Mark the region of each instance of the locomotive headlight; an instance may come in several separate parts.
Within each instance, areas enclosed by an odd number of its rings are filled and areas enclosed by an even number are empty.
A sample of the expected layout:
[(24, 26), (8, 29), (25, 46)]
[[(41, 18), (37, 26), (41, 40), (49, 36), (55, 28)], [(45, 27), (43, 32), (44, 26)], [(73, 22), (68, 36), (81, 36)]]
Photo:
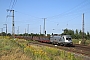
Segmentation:
[(70, 43), (73, 44), (73, 42)]

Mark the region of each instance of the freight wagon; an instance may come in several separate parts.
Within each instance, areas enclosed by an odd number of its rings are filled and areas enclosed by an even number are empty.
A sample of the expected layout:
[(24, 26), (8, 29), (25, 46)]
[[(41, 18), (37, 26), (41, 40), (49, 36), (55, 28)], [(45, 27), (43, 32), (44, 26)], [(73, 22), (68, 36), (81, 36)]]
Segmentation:
[(73, 46), (73, 44), (72, 39), (70, 35), (63, 35), (57, 36), (53, 35), (49, 37), (45, 36), (17, 36), (15, 37), (21, 39), (22, 38), (28, 40), (33, 40), (46, 43), (50, 43), (59, 45), (64, 46), (70, 45), (68, 46)]

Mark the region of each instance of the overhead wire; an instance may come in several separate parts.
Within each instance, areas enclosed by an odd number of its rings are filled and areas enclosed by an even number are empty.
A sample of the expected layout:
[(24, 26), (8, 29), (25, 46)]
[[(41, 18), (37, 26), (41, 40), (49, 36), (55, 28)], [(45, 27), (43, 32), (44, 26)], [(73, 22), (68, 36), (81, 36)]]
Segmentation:
[[(86, 2), (86, 0), (83, 1), (83, 2), (72, 8), (76, 9), (74, 8), (78, 6), (78, 5), (82, 5), (81, 4)], [(29, 14), (24, 13), (16, 11), (15, 12), (21, 13), (25, 15), (30, 16)], [(69, 15), (68, 11), (71, 11), (69, 10), (67, 11), (66, 12), (66, 13), (65, 12), (61, 13), (63, 14), (67, 15), (66, 14), (67, 12)], [(30, 17), (32, 17), (40, 19), (43, 19), (38, 17), (33, 16)], [(61, 14), (53, 16), (51, 18), (53, 18), (53, 17), (61, 15)], [(48, 18), (50, 18), (51, 17), (47, 17)]]
[[(82, 5), (82, 3), (85, 3), (87, 1), (85, 0), (83, 2), (74, 7), (73, 6), (74, 10), (77, 6)], [(42, 18), (34, 17), (36, 16), (31, 16), (32, 17), (40, 19)], [(21, 14), (28, 15), (29, 16), (31, 15), (24, 13)], [(66, 13), (68, 13), (69, 14), (67, 10)], [(19, 12), (17, 11), (16, 11), (14, 12)], [(64, 14), (66, 15), (65, 12)], [(19, 13), (21, 13), (20, 11)], [(49, 18), (48, 16), (47, 18)]]
[(12, 10), (14, 7), (16, 3), (14, 3), (18, 0), (14, 0), (12, 6), (10, 10)]
[[(77, 16), (73, 18), (66, 22), (69, 22), (76, 18), (77, 17), (82, 16), (77, 14), (79, 16)], [(87, 5), (87, 3), (83, 5), (83, 6), (84, 7), (89, 4), (89, 1)], [(80, 7), (81, 7), (82, 7), (81, 5)], [(80, 8), (81, 10), (82, 8)], [(77, 11), (79, 11), (78, 9)], [(81, 13), (80, 11), (79, 13)], [(76, 14), (76, 13), (75, 12), (75, 14)], [(70, 17), (71, 17), (71, 16), (70, 15)]]
[(10, 15), (11, 12), (9, 12), (9, 15), (8, 15), (8, 11), (9, 11), (12, 3), (12, 0), (10, 0), (10, 4), (8, 9), (7, 10), (6, 22), (7, 25), (8, 16)]
[[(15, 21), (15, 22), (24, 23), (26, 24), (26, 23), (29, 23), (29, 22), (26, 21), (30, 21), (31, 22), (31, 21), (34, 21), (34, 24), (35, 22), (37, 23), (37, 22), (41, 22), (40, 20), (43, 19), (38, 17), (32, 16), (28, 14), (27, 13), (19, 12), (19, 11), (14, 11), (18, 13), (28, 16), (30, 17), (36, 18), (36, 19), (28, 19), (28, 20), (26, 20), (23, 22), (23, 21)], [(38, 19), (38, 21), (35, 20)], [(33, 24), (33, 23), (30, 23), (30, 24)], [(42, 21), (44, 21), (42, 20)]]
[[(15, 7), (17, 0), (12, 1), (12, 0), (10, 2), (9, 9), (7, 9), (7, 13), (9, 10), (11, 10)], [(10, 13), (12, 12), (9, 12), (8, 16), (10, 16)], [(11, 6), (11, 4), (12, 4), (12, 5)], [(10, 8), (10, 7), (11, 7), (12, 8)]]
[[(86, 8), (86, 10), (83, 13), (87, 13), (89, 9)], [(74, 19), (74, 18), (70, 20), (68, 22)], [(86, 5), (82, 6), (85, 7)], [(80, 13), (80, 10), (79, 10), (79, 13)], [(81, 16), (81, 15), (78, 16), (77, 17)], [(80, 8), (82, 10), (82, 8)], [(81, 14), (83, 14), (81, 13)], [(89, 3), (88, 3), (89, 4)], [(90, 7), (89, 8), (90, 8)], [(75, 17), (76, 18), (76, 17)]]
[(29, 14), (17, 11), (14, 12), (20, 13), (24, 15), (25, 15), (36, 18), (37, 19), (43, 19), (38, 17), (37, 17), (29, 15)]
[[(29, 14), (17, 11), (14, 12), (20, 13), (27, 16), (32, 17), (38, 19), (38, 23), (42, 18), (37, 17), (29, 15)], [(35, 19), (28, 19), (28, 21), (32, 21), (37, 22)], [(25, 21), (27, 21), (26, 19)], [(22, 22), (22, 21), (21, 20), (21, 22)]]
[(12, 0), (10, 2), (9, 9), (10, 9), (12, 1)]
[[(66, 22), (69, 22), (72, 21), (73, 19), (76, 19), (76, 17), (82, 16), (77, 14), (77, 13), (74, 14), (79, 15), (69, 20), (69, 21), (66, 21)], [(66, 13), (64, 13), (65, 15), (63, 15), (65, 17), (66, 16), (69, 15), (72, 10), (70, 12), (66, 11)], [(88, 2), (86, 0), (85, 1), (83, 1), (84, 6), (86, 6), (87, 3), (84, 2)], [(59, 23), (55, 21), (50, 21), (56, 23)], [(73, 9), (74, 10), (75, 8), (77, 8), (78, 5), (76, 7), (73, 7), (74, 9)], [(82, 3), (80, 3), (79, 5), (82, 5)], [(79, 6), (78, 8), (83, 6)], [(47, 17), (47, 18), (50, 18), (50, 17)], [(55, 17), (54, 16), (52, 18)], [(47, 20), (48, 22), (49, 20)], [(73, 16), (73, 15), (70, 15)], [(71, 13), (72, 14), (72, 13)], [(59, 15), (58, 15), (59, 16)], [(60, 16), (61, 17), (61, 16)]]
[[(83, 3), (84, 3), (88, 0), (84, 0), (83, 2), (72, 8), (75, 9), (75, 7), (76, 7), (82, 4)], [(13, 3), (11, 10), (13, 7), (14, 7), (17, 1), (17, 0), (16, 1), (14, 0)], [(38, 18), (39, 17), (31, 16), (32, 17)], [(24, 14), (30, 16), (30, 15), (23, 13)], [(69, 11), (72, 10), (71, 8)], [(67, 10), (66, 13), (68, 12)], [(16, 12), (18, 12), (17, 10)], [(49, 18), (48, 16), (47, 18)], [(40, 17), (39, 19), (41, 19)], [(11, 1), (12, 3), (12, 0)], [(11, 4), (10, 3), (10, 5), (11, 5)], [(60, 14), (59, 13), (59, 15), (60, 15)], [(56, 14), (56, 16), (57, 16), (57, 15)]]
[[(60, 14), (54, 16), (48, 17), (45, 18), (49, 19), (47, 18), (52, 18), (62, 15), (64, 16), (72, 13), (70, 12), (72, 11), (77, 8), (76, 6), (76, 8), (74, 7), (73, 6), (74, 9), (71, 9), (71, 11), (69, 10)], [(9, 9), (13, 9), (15, 7), (17, 0), (14, 0), (13, 3), (12, 7), (10, 8), (12, 1), (12, 0), (11, 1), (9, 7)], [(31, 16), (28, 14), (24, 13), (16, 11), (14, 11), (28, 16)], [(76, 18), (77, 17), (79, 17), (81, 15), (77, 16), (73, 18), (68, 21), (69, 22)], [(37, 19), (43, 19), (38, 17), (33, 16), (30, 17), (33, 17)], [(57, 23), (59, 22), (52, 21), (52, 22)], [(88, 0), (86, 0), (82, 3), (84, 3)], [(80, 11), (82, 9), (81, 7)], [(82, 5), (81, 3), (80, 5)], [(48, 19), (47, 21), (49, 21)], [(85, 6), (86, 6), (86, 5), (85, 4)], [(36, 20), (36, 22), (37, 22), (37, 21)]]
[[(87, 0), (85, 0), (84, 1), (74, 7), (60, 14), (57, 15), (54, 15), (55, 16), (47, 17), (47, 18), (53, 18), (59, 16), (61, 17), (62, 15), (67, 15), (70, 14), (70, 12), (77, 8), (83, 4), (88, 1)], [(61, 15), (61, 16), (60, 15)]]
[[(12, 0), (10, 2), (9, 9), (8, 7), (7, 12), (11, 9), (10, 6), (11, 8)], [(8, 14), (7, 15), (6, 17), (8, 18), (8, 17), (10, 14), (11, 13), (10, 11), (8, 16)]]
[[(62, 15), (65, 14), (65, 15), (68, 14), (66, 15), (70, 14), (71, 11), (77, 8), (77, 6), (81, 5), (87, 1), (88, 0), (84, 0), (83, 3), (81, 3), (71, 9), (67, 11), (62, 13)], [(53, 17), (61, 15), (61, 14), (57, 15), (51, 17), (47, 17), (47, 20), (49, 18), (53, 18)], [(23, 13), (22, 14), (29, 16), (31, 15)], [(34, 16), (30, 16), (35, 18), (42, 19)], [(70, 21), (74, 19), (74, 18), (70, 20), (68, 21)], [(14, 11), (17, 12), (19, 11)], [(21, 13), (20, 11), (19, 13)], [(16, 0), (14, 0), (14, 1), (15, 1)], [(69, 11), (69, 12), (68, 13), (68, 11)]]

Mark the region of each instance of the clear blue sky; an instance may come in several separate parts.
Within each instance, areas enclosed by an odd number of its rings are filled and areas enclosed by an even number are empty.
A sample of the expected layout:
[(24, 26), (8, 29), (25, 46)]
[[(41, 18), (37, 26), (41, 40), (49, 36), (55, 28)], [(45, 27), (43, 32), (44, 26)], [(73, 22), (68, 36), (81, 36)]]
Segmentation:
[[(11, 17), (6, 18), (7, 14), (8, 16), (9, 14), (10, 13), (10, 17), (12, 14), (13, 13), (7, 12), (6, 9), (11, 9), (11, 8), (15, 10), (15, 19), (14, 17), (15, 23), (15, 33), (17, 33), (18, 27), (19, 25), (19, 33), (23, 33), (25, 32), (25, 28), (27, 32), (28, 25), (29, 23), (29, 33), (39, 33), (40, 31), (40, 24), (41, 26), (41, 30), (43, 34), (43, 32), (44, 20), (41, 18), (47, 18), (46, 21), (45, 30), (46, 28), (47, 33), (51, 33), (50, 34), (53, 32), (54, 33), (58, 33), (58, 34), (62, 33), (62, 29), (68, 28), (69, 29), (75, 30), (78, 29), (78, 30), (82, 29), (82, 15), (84, 12), (85, 16), (85, 32), (89, 31), (90, 33), (90, 0), (0, 0), (0, 28), (4, 27), (6, 26), (2, 24), (8, 23), (6, 24), (8, 24), (8, 33), (12, 33), (12, 17)], [(3, 31), (5, 31), (5, 27), (4, 29)], [(14, 6), (13, 4), (14, 1)], [(1, 33), (1, 28), (0, 30)], [(10, 3), (11, 1), (11, 5)]]

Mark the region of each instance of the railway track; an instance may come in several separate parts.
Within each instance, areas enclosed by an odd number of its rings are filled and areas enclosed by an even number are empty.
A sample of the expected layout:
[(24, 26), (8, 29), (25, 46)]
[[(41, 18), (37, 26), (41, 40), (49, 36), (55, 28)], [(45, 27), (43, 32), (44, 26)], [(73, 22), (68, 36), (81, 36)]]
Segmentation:
[(89, 56), (90, 58), (90, 46), (77, 45), (75, 45), (74, 49), (76, 49), (75, 52), (78, 53), (83, 54), (81, 55)]
[(43, 43), (37, 42), (32, 42), (32, 44), (36, 44), (46, 46), (52, 47), (65, 50), (66, 51), (72, 52), (78, 54), (82, 54), (82, 55), (90, 57), (90, 46), (86, 46), (80, 45), (75, 44), (75, 47), (69, 47), (59, 46), (55, 45), (57, 46), (50, 44)]

